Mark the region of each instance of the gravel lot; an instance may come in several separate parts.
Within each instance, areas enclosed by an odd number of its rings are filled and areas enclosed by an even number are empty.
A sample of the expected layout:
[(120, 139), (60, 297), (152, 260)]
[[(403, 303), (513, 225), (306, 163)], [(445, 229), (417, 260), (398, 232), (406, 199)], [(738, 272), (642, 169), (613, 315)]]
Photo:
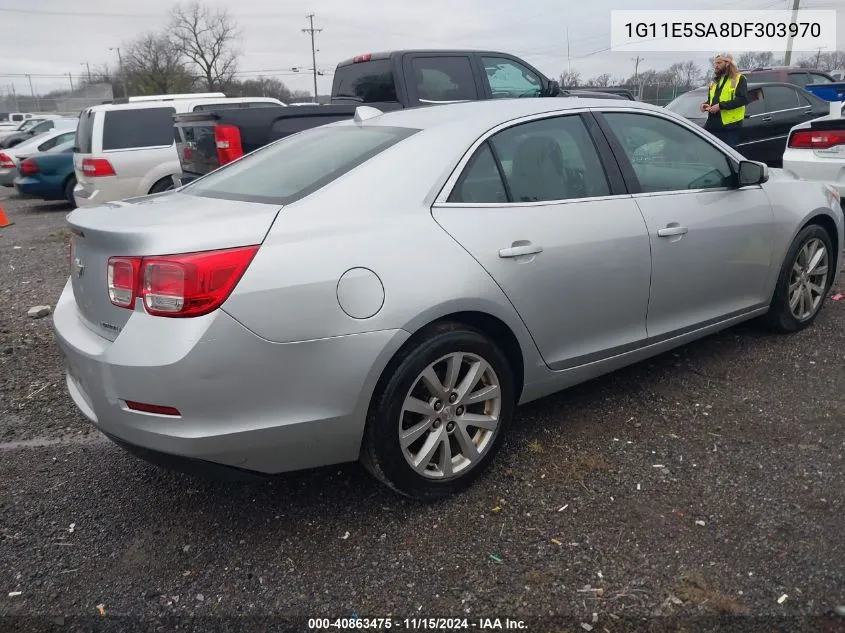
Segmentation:
[(845, 601), (845, 428), (845, 302), (829, 302), (814, 327), (793, 337), (769, 336), (749, 326), (737, 328), (523, 408), (494, 469), (465, 494), (436, 506), (421, 506), (392, 495), (354, 464), (288, 475), (264, 483), (230, 484), (195, 479), (149, 466), (106, 441), (77, 413), (65, 391), (61, 360), (52, 339), (51, 318), (28, 319), (29, 307), (55, 303), (66, 280), (67, 254), (63, 222), (69, 206), (11, 199), (0, 190), (0, 202), (15, 225), (0, 230), (0, 588), (0, 612), (7, 630), (67, 630), (82, 617), (101, 627), (113, 616), (130, 618), (113, 630), (128, 630), (142, 618), (209, 616), (204, 625), (270, 631), (269, 624), (234, 616), (330, 617), (469, 617), (471, 626), (481, 618), (522, 618), (530, 631), (597, 631), (668, 630), (845, 631), (845, 618), (833, 614)]

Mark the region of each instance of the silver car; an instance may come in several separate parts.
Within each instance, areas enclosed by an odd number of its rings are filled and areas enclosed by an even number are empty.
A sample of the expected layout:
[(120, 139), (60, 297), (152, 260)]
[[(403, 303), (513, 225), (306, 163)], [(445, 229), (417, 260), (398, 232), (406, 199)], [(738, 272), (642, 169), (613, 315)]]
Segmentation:
[(838, 191), (750, 162), (681, 116), (639, 102), (558, 98), (501, 100), (444, 105), (387, 113), (361, 106), (353, 119), (299, 133), (266, 146), (175, 191), (77, 210), (67, 216), (72, 234), (71, 275), (54, 311), (55, 334), (68, 362), (67, 388), (79, 409), (113, 440), (151, 461), (272, 473), (358, 460), (394, 490), (418, 499), (435, 500), (468, 486), (492, 460), (514, 418), (514, 407), (757, 317), (778, 332), (796, 332), (814, 322), (839, 269), (844, 233)]

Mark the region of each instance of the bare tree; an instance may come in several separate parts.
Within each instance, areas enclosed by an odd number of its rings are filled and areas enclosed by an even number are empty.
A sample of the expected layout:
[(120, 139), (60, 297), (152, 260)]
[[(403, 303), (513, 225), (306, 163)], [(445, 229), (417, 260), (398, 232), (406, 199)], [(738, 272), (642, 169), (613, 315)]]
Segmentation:
[(585, 84), (586, 87), (607, 87), (611, 85), (612, 78), (610, 73), (604, 73), (588, 80)]
[(799, 68), (815, 69), (827, 72), (836, 70), (845, 69), (845, 52), (837, 51), (826, 53), (820, 51), (815, 54), (802, 57), (796, 64)]
[(193, 0), (185, 5), (178, 5), (172, 10), (169, 31), (172, 42), (187, 63), (195, 67), (197, 74), (201, 76), (206, 88), (210, 90), (219, 90), (231, 82), (237, 69), (238, 56), (237, 45), (240, 35), (238, 27), (225, 10), (214, 10), (197, 0)]
[(562, 88), (573, 87), (578, 87), (580, 83), (581, 75), (577, 70), (572, 70), (568, 71), (564, 71), (560, 76), (560, 84)]
[(227, 92), (230, 96), (253, 97), (257, 96), (275, 98), (285, 103), (291, 102), (294, 99), (311, 95), (306, 91), (293, 91), (278, 79), (259, 76), (257, 77), (248, 79), (241, 81), (233, 80), (227, 88)]
[(122, 48), (126, 51), (122, 57), (126, 83), (131, 87), (131, 92), (140, 95), (191, 91), (194, 80), (183, 61), (179, 50), (166, 34), (147, 33)]

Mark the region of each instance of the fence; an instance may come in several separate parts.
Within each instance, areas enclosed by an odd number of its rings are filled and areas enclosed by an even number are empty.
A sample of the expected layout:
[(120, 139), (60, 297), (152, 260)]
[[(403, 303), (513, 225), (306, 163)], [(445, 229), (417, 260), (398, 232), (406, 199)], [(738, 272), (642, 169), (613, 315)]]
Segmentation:
[(16, 93), (13, 88), (0, 88), (0, 112), (58, 113), (76, 115), (83, 110), (88, 107), (114, 99), (111, 83), (85, 85), (76, 90), (57, 93), (53, 93), (49, 96), (35, 96)]

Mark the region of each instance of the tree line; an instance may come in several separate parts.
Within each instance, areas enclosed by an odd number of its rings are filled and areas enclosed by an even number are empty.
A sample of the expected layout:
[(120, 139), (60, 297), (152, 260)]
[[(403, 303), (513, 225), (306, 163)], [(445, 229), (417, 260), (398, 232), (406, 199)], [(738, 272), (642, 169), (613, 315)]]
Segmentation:
[[(170, 11), (167, 25), (162, 30), (146, 32), (132, 40), (122, 44), (119, 50), (119, 65), (115, 71), (105, 65), (95, 68), (83, 79), (82, 84), (111, 84), (115, 98), (155, 94), (223, 91), (229, 96), (260, 96), (276, 98), (284, 102), (310, 96), (309, 92), (291, 90), (281, 81), (272, 77), (260, 76), (243, 79), (237, 79), (242, 30), (226, 10), (210, 7), (199, 0), (191, 0), (175, 5)], [(56, 91), (47, 96), (60, 96), (68, 91)]]
[[(560, 86), (576, 88), (621, 86), (637, 88), (641, 86), (686, 91), (706, 84), (710, 79), (714, 58), (710, 58), (708, 67), (704, 68), (692, 61), (676, 62), (664, 70), (646, 69), (627, 76), (614, 78), (609, 72), (584, 80), (578, 70), (564, 71), (560, 77)], [(828, 72), (845, 69), (845, 52), (840, 51), (825, 53), (819, 53), (804, 55), (794, 65), (800, 68), (811, 68)], [(744, 52), (735, 57), (740, 70), (784, 65), (784, 58), (778, 58), (771, 52)]]

